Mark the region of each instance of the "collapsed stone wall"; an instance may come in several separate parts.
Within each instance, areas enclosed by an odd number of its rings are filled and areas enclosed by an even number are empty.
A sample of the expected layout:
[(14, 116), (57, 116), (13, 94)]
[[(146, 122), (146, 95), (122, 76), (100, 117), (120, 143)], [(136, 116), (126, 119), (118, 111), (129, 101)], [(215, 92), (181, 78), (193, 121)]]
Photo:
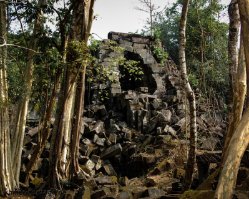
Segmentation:
[[(171, 59), (167, 59), (164, 64), (158, 63), (151, 50), (154, 43), (154, 40), (150, 37), (146, 37), (135, 34), (131, 34), (110, 32), (108, 36), (109, 40), (104, 40), (103, 44), (107, 43), (111, 40), (116, 42), (118, 46), (122, 47), (124, 50), (122, 54), (114, 52), (107, 47), (107, 45), (101, 45), (99, 53), (99, 63), (104, 67), (112, 66), (112, 71), (116, 76), (116, 82), (110, 85), (111, 99), (107, 104), (111, 104), (111, 109), (116, 108), (124, 113), (126, 119), (125, 119), (129, 126), (138, 130), (149, 131), (151, 132), (156, 125), (157, 121), (151, 120), (155, 115), (162, 118), (159, 120), (165, 120), (165, 123), (176, 123), (185, 116), (185, 103), (184, 92), (181, 88), (181, 78), (176, 66)], [(122, 56), (129, 60), (135, 58), (139, 60), (143, 70), (142, 84), (137, 85), (133, 82), (134, 86), (130, 89), (122, 88), (126, 86), (124, 84), (122, 87), (120, 69), (118, 63), (113, 63), (113, 57)], [(146, 130), (146, 124), (150, 121), (154, 121), (153, 125), (149, 124), (150, 128)], [(103, 88), (107, 87), (99, 84), (98, 89)], [(125, 84), (129, 84), (128, 78), (124, 77), (126, 80)]]

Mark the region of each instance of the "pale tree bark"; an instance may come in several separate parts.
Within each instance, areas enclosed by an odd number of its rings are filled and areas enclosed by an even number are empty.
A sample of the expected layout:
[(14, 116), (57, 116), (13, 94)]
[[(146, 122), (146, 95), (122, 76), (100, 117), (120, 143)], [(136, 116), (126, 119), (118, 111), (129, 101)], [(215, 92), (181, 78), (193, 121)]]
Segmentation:
[(240, 120), (241, 120), (244, 104), (246, 93), (246, 68), (245, 64), (244, 51), (243, 43), (242, 39), (240, 43), (239, 64), (238, 61), (238, 38), (240, 27), (240, 21), (238, 4), (237, 0), (232, 0), (229, 6), (229, 17), (230, 21), (229, 26), (228, 54), (231, 85), (231, 95), (233, 99), (232, 104), (232, 110), (229, 117), (229, 125), (225, 140), (225, 143), (223, 148), (222, 163), (226, 154), (227, 148), (233, 134)]
[[(215, 198), (220, 199), (232, 199), (232, 195), (236, 184), (237, 176), (241, 160), (249, 142), (249, 110), (248, 106), (247, 106), (243, 115), (229, 143), (224, 161), (223, 167), (220, 176), (218, 185), (215, 194)], [(241, 36), (243, 40), (246, 66), (247, 75), (248, 77), (249, 65), (249, 0), (238, 0), (239, 7), (241, 24), (241, 29), (242, 33)]]
[(240, 122), (231, 140), (227, 150), (227, 154), (222, 170), (220, 174), (219, 182), (216, 191), (215, 198), (218, 199), (232, 199), (232, 196), (235, 185), (236, 184), (237, 176), (241, 160), (244, 153), (248, 145), (249, 135), (249, 124), (248, 120), (249, 116), (249, 109), (247, 109)]
[(244, 107), (247, 90), (247, 78), (245, 61), (244, 48), (242, 38), (241, 39), (241, 44), (239, 56), (239, 61), (237, 70), (234, 81), (233, 98), (233, 103), (232, 112), (230, 118), (228, 130), (225, 140), (225, 144), (223, 148), (222, 160), (222, 164), (226, 158), (227, 154), (227, 149), (231, 139), (242, 117), (243, 109)]
[[(80, 170), (78, 161), (79, 153), (79, 145), (80, 131), (82, 124), (83, 115), (84, 107), (85, 85), (86, 68), (87, 64), (88, 64), (86, 59), (83, 64), (82, 71), (80, 71), (79, 76), (77, 80), (76, 97), (74, 113), (74, 119), (72, 132), (71, 136), (70, 153), (71, 160), (70, 158), (70, 177), (77, 176), (77, 175), (79, 171)], [(75, 29), (74, 30), (75, 38), (80, 41), (83, 41), (86, 45), (90, 34), (93, 18), (93, 9), (95, 0), (90, 0), (84, 5), (84, 1), (79, 5), (77, 10), (75, 10), (74, 15), (75, 15), (74, 20), (75, 18), (74, 25)], [(78, 13), (82, 13), (82, 9), (83, 11), (83, 16), (82, 16)]]
[(75, 95), (75, 90), (76, 86), (75, 77), (71, 78), (71, 74), (69, 78), (71, 83), (69, 83), (67, 93), (66, 95), (68, 96), (64, 106), (65, 106), (63, 116), (62, 128), (61, 130), (63, 133), (63, 140), (61, 148), (62, 148), (62, 152), (60, 164), (61, 165), (62, 173), (64, 178), (68, 176), (68, 171), (66, 167), (68, 164), (69, 147), (70, 145), (71, 139), (71, 125), (72, 125), (71, 121), (72, 119)]
[(187, 72), (186, 57), (185, 53), (186, 41), (186, 31), (187, 17), (189, 2), (189, 0), (184, 0), (183, 3), (182, 12), (180, 21), (180, 25), (179, 46), (179, 66), (181, 71), (181, 75), (189, 104), (189, 108), (190, 108), (189, 112), (190, 124), (190, 145), (188, 154), (188, 158), (186, 167), (185, 184), (185, 189), (189, 189), (191, 185), (193, 176), (194, 169), (196, 158), (196, 150), (197, 136), (196, 115), (196, 106), (195, 95), (188, 80)]
[(61, 188), (61, 181), (68, 177), (67, 166), (67, 160), (65, 156), (65, 148), (69, 148), (69, 130), (71, 123), (71, 115), (73, 108), (73, 104), (72, 100), (74, 99), (75, 87), (75, 75), (73, 75), (71, 69), (67, 68), (65, 72), (61, 86), (61, 89), (58, 100), (57, 110), (54, 127), (53, 128), (51, 143), (50, 150), (50, 175), (49, 186), (55, 188)]
[[(50, 172), (49, 170), (50, 175), (49, 186), (55, 188), (61, 188), (61, 181), (69, 177), (69, 173), (68, 166), (69, 166), (68, 159), (71, 137), (72, 118), (73, 110), (73, 101), (75, 97), (76, 83), (77, 73), (73, 67), (72, 61), (68, 56), (68, 52), (66, 52), (66, 59), (67, 67), (65, 71), (64, 70), (63, 80), (61, 83), (61, 88), (58, 100), (57, 110), (52, 135), (50, 151)], [(77, 1), (72, 1), (73, 12), (78, 8), (79, 2)], [(71, 30), (71, 35), (69, 39), (69, 45), (71, 45), (70, 43), (73, 39), (72, 35), (74, 34), (73, 30), (73, 26)]]
[[(5, 45), (0, 48), (0, 195), (5, 195), (13, 191), (16, 187), (16, 183), (13, 175), (11, 163), (11, 158), (10, 137), (9, 123), (8, 100), (8, 91), (7, 80), (6, 67), (7, 49)], [(6, 4), (3, 0), (0, 3), (0, 40), (1, 44), (5, 43), (7, 39), (6, 22)]]
[(30, 98), (32, 87), (33, 80), (34, 60), (33, 60), (35, 53), (36, 47), (37, 49), (38, 34), (42, 27), (43, 23), (43, 15), (42, 8), (41, 8), (46, 2), (46, 0), (39, 0), (38, 6), (39, 6), (34, 25), (31, 42), (29, 46), (30, 49), (33, 49), (28, 51), (27, 60), (27, 64), (25, 70), (23, 79), (24, 81), (24, 85), (25, 91), (22, 96), (22, 98), (19, 103), (17, 117), (14, 131), (12, 137), (13, 141), (12, 146), (12, 165), (14, 176), (18, 186), (19, 188), (19, 178), (21, 162), (21, 158), (23, 143), (24, 136), (26, 123), (26, 119), (28, 111), (28, 106)]
[[(59, 100), (58, 109), (60, 106), (62, 111), (58, 110), (57, 118), (55, 122), (55, 131), (52, 138), (52, 143), (50, 160), (51, 164), (50, 175), (50, 186), (52, 187), (61, 188), (60, 182), (64, 179), (68, 179), (70, 173), (70, 177), (77, 176), (79, 171), (78, 158), (80, 128), (82, 123), (82, 119), (84, 107), (85, 83), (85, 76), (87, 61), (80, 64), (78, 64), (72, 68), (68, 67), (66, 73), (64, 85), (65, 88), (64, 93)], [(76, 41), (81, 42), (86, 45), (90, 32), (93, 16), (93, 10), (94, 0), (85, 1), (82, 0), (78, 1), (73, 1), (74, 4), (73, 9), (73, 21), (71, 35), (68, 43)], [(70, 52), (68, 52), (67, 59), (68, 64), (76, 62), (70, 59)], [(69, 152), (68, 146), (70, 146), (70, 158), (68, 158)], [(72, 118), (73, 118), (73, 124), (69, 123)], [(69, 121), (66, 127), (65, 121)], [(75, 105), (73, 106), (74, 99), (75, 97)], [(71, 124), (72, 126), (72, 130), (70, 135)], [(70, 168), (70, 172), (69, 172), (68, 168)]]

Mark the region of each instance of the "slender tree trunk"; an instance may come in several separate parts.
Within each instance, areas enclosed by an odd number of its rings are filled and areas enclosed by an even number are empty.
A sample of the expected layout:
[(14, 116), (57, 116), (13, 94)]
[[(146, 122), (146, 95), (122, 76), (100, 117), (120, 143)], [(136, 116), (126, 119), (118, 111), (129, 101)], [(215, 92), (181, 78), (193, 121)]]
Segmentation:
[(60, 188), (60, 184), (57, 162), (57, 160), (55, 159), (59, 158), (57, 154), (58, 149), (57, 149), (56, 145), (58, 145), (58, 140), (60, 139), (56, 136), (58, 136), (58, 131), (60, 120), (61, 115), (63, 112), (63, 108), (64, 90), (66, 82), (66, 76), (64, 71), (63, 78), (61, 84), (60, 89), (56, 111), (55, 120), (52, 132), (51, 144), (50, 145), (50, 157), (49, 178), (49, 186), (53, 188)]
[[(241, 160), (249, 142), (249, 108), (247, 105), (246, 110), (235, 131), (229, 143), (226, 154), (224, 158), (224, 164), (220, 176), (218, 185), (216, 191), (215, 198), (220, 199), (232, 199), (233, 190), (236, 184), (237, 176)], [(244, 50), (246, 65), (247, 76), (248, 76), (249, 66), (249, 0), (238, 0), (239, 7), (241, 24), (242, 37), (244, 46)], [(248, 77), (247, 80), (248, 83)]]
[(34, 50), (36, 50), (37, 46), (37, 41), (38, 35), (37, 35), (41, 29), (43, 23), (42, 21), (43, 13), (41, 7), (45, 2), (45, 0), (40, 0), (39, 3), (39, 7), (37, 15), (35, 20), (33, 33), (31, 43), (29, 48), (34, 49), (28, 51), (28, 54), (27, 59), (28, 59), (26, 68), (24, 73), (24, 77), (23, 79), (24, 81), (25, 91), (19, 104), (15, 128), (13, 133), (12, 154), (12, 165), (15, 179), (17, 183), (18, 188), (19, 186), (19, 178), (21, 162), (21, 158), (23, 143), (24, 136), (26, 123), (26, 119), (28, 111), (28, 106), (30, 98), (32, 88), (33, 78), (34, 63), (33, 60), (35, 54)]
[(74, 108), (73, 108), (75, 96), (76, 89), (75, 91), (76, 86), (75, 77), (70, 74), (70, 77), (72, 77), (68, 86), (69, 89), (67, 90), (68, 96), (65, 105), (63, 116), (62, 128), (63, 134), (62, 151), (61, 159), (60, 164), (60, 168), (62, 169), (62, 173), (61, 171), (63, 178), (68, 177), (68, 172), (67, 168), (68, 164), (68, 159), (70, 146), (71, 138), (71, 124), (73, 113)]
[(153, 27), (154, 29), (153, 22), (153, 9), (151, 0), (149, 0), (148, 4), (149, 2), (149, 7), (150, 11), (149, 9), (150, 14), (149, 12), (150, 16), (150, 30), (151, 34), (150, 32), (151, 36), (154, 36)]
[[(15, 178), (17, 182), (18, 188), (19, 186), (19, 177), (21, 162), (21, 158), (23, 143), (25, 128), (26, 124), (26, 120), (30, 95), (30, 93), (25, 93), (18, 106), (18, 112), (17, 117), (14, 134), (13, 136), (12, 151), (12, 165)], [(32, 83), (32, 79), (30, 75), (31, 75), (33, 68), (33, 61), (29, 60), (27, 66), (26, 73), (26, 87), (31, 87)], [(31, 92), (31, 90), (26, 88), (26, 92)], [(31, 73), (27, 73), (28, 68), (29, 68)]]
[[(9, 123), (8, 100), (8, 90), (7, 81), (6, 66), (7, 50), (6, 46), (0, 47), (0, 195), (5, 195), (9, 193), (15, 189), (16, 183), (13, 174), (11, 163), (11, 157), (10, 138)], [(6, 4), (3, 0), (0, 4), (0, 43), (3, 44), (7, 42), (6, 19)]]
[(195, 95), (192, 89), (188, 80), (187, 72), (186, 59), (185, 51), (186, 43), (186, 30), (187, 16), (188, 10), (189, 0), (184, 0), (183, 3), (181, 18), (180, 22), (180, 26), (179, 47), (179, 65), (181, 72), (181, 76), (183, 80), (184, 86), (189, 104), (190, 110), (189, 116), (190, 118), (190, 144), (186, 169), (185, 182), (185, 189), (189, 189), (191, 185), (192, 181), (192, 177), (193, 175), (196, 158), (196, 148), (197, 136), (196, 115), (196, 108)]

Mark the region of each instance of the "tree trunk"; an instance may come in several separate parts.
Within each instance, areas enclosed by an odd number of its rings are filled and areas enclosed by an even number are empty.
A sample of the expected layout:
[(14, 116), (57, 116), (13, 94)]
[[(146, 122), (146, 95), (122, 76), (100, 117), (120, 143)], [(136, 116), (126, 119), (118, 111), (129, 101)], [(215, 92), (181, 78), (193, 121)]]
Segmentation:
[[(229, 23), (229, 31), (228, 46), (229, 72), (230, 77), (231, 91), (233, 91), (236, 79), (237, 70), (238, 62), (238, 39), (240, 27), (240, 21), (238, 4), (238, 0), (231, 0), (228, 10), (229, 18), (230, 22)], [(233, 97), (233, 92), (231, 93)]]
[[(241, 28), (243, 41), (245, 54), (246, 68), (247, 77), (248, 77), (249, 77), (249, 0), (238, 0), (239, 4), (240, 17), (241, 21)], [(249, 78), (247, 78), (247, 85), (249, 85), (249, 79)], [(249, 93), (248, 88), (249, 90), (249, 86), (247, 88), (247, 93)]]
[(249, 120), (248, 122), (249, 114), (249, 110), (248, 107), (240, 122), (230, 142), (227, 150), (227, 154), (220, 176), (218, 186), (217, 186), (215, 198), (218, 199), (232, 199), (233, 190), (235, 186), (237, 178), (237, 176), (240, 164), (242, 157), (248, 145), (249, 137)]
[(247, 89), (247, 81), (246, 68), (245, 61), (244, 48), (242, 38), (241, 39), (241, 44), (239, 56), (239, 62), (237, 71), (236, 78), (234, 81), (233, 104), (231, 117), (230, 119), (228, 131), (225, 140), (225, 144), (223, 149), (222, 160), (222, 164), (226, 158), (227, 154), (227, 149), (231, 139), (242, 117), (242, 116), (244, 105)]
[(70, 177), (78, 176), (77, 175), (80, 169), (78, 161), (79, 153), (79, 148), (80, 130), (82, 125), (83, 119), (84, 102), (85, 88), (85, 73), (86, 67), (85, 65), (83, 69), (84, 71), (80, 73), (79, 79), (77, 82), (76, 95), (75, 100), (76, 98), (74, 112), (75, 112), (74, 117), (74, 121), (71, 135), (70, 152)]
[(186, 30), (187, 16), (188, 10), (189, 0), (184, 0), (183, 3), (181, 18), (180, 23), (179, 47), (179, 66), (181, 71), (181, 75), (189, 104), (190, 110), (189, 116), (190, 118), (190, 145), (188, 154), (188, 158), (186, 167), (185, 184), (185, 189), (189, 189), (191, 185), (192, 181), (192, 177), (193, 175), (196, 158), (196, 148), (197, 136), (196, 115), (196, 108), (195, 95), (188, 80), (187, 72), (186, 59), (185, 53), (186, 39)]
[[(85, 76), (87, 61), (84, 62), (82, 67), (79, 63), (75, 65), (70, 63), (78, 62), (70, 59), (70, 52), (67, 52), (67, 62), (73, 66), (67, 68), (65, 83), (65, 88), (64, 95), (59, 99), (58, 112), (56, 119), (55, 133), (53, 135), (51, 143), (52, 143), (50, 160), (51, 164), (50, 177), (51, 175), (50, 186), (56, 188), (61, 188), (60, 182), (63, 178), (68, 179), (68, 165), (70, 169), (70, 177), (77, 175), (79, 168), (78, 162), (79, 138), (80, 129), (82, 121), (82, 117), (84, 108), (85, 80)], [(76, 4), (73, 7), (73, 21), (71, 35), (69, 42), (82, 41), (86, 44), (88, 39), (92, 22), (94, 0), (85, 1), (81, 0), (72, 2)], [(70, 122), (73, 117), (74, 120), (72, 126), (72, 131), (70, 135), (71, 124)], [(68, 145), (70, 145), (70, 159), (67, 158), (69, 150)], [(73, 102), (75, 98), (75, 108), (73, 113)]]
[(62, 155), (64, 147), (70, 147), (65, 145), (68, 143), (68, 132), (70, 125), (71, 116), (71, 112), (73, 108), (72, 103), (73, 97), (75, 93), (75, 78), (72, 74), (72, 72), (69, 67), (65, 72), (64, 77), (62, 83), (58, 101), (57, 110), (54, 127), (53, 128), (53, 132), (51, 141), (50, 152), (50, 178), (49, 183), (50, 187), (55, 188), (61, 188), (61, 183), (60, 185), (61, 180), (67, 177), (66, 169), (67, 159), (63, 159)]
[[(10, 138), (9, 123), (8, 100), (8, 91), (7, 80), (6, 67), (7, 49), (5, 45), (0, 48), (0, 195), (4, 195), (8, 194), (15, 189), (16, 185), (11, 165), (11, 159)], [(7, 42), (6, 21), (6, 4), (3, 0), (0, 4), (0, 43), (3, 44)]]
[(229, 119), (229, 125), (225, 140), (225, 143), (223, 149), (222, 162), (224, 161), (225, 153), (226, 155), (227, 148), (232, 136), (235, 131), (238, 124), (241, 119), (243, 110), (245, 97), (246, 93), (246, 75), (243, 43), (241, 40), (240, 44), (239, 65), (238, 62), (238, 38), (240, 26), (239, 11), (237, 0), (232, 0), (229, 6), (229, 16), (230, 20), (229, 29), (228, 54), (231, 85), (231, 96), (233, 96), (232, 106), (232, 110)]
[[(238, 172), (241, 160), (249, 142), (249, 109), (247, 105), (246, 110), (235, 131), (230, 141), (226, 152), (226, 156), (224, 158), (224, 163), (215, 195), (215, 198), (220, 199), (232, 199), (233, 190), (235, 186)], [(247, 78), (248, 76), (249, 66), (249, 0), (238, 0), (240, 13), (242, 37), (244, 46), (244, 51), (246, 63)], [(247, 81), (248, 83), (248, 77)]]
[(19, 186), (19, 178), (21, 162), (21, 158), (23, 143), (24, 136), (26, 123), (26, 119), (28, 111), (28, 106), (32, 89), (34, 64), (33, 59), (35, 54), (36, 53), (32, 50), (36, 50), (37, 46), (37, 41), (38, 35), (37, 35), (41, 29), (43, 22), (42, 24), (42, 19), (43, 13), (41, 7), (45, 2), (45, 0), (40, 0), (39, 3), (39, 7), (36, 18), (35, 20), (33, 33), (30, 46), (28, 48), (33, 49), (28, 51), (27, 59), (28, 59), (26, 68), (24, 74), (24, 79), (23, 77), (24, 82), (25, 92), (22, 97), (21, 101), (19, 102), (18, 111), (15, 128), (13, 133), (12, 154), (12, 164), (14, 176), (17, 183), (18, 188)]
[[(86, 59), (86, 63), (84, 63), (82, 71), (80, 73), (77, 81), (76, 96), (74, 115), (74, 120), (72, 132), (71, 137), (71, 143), (70, 147), (71, 151), (70, 168), (70, 175), (71, 177), (76, 176), (79, 171), (79, 165), (78, 161), (79, 151), (79, 145), (80, 131), (82, 124), (84, 105), (85, 99), (84, 101), (85, 93), (85, 81), (87, 61)], [(84, 1), (80, 4), (74, 14), (75, 16), (75, 26), (74, 33), (77, 40), (82, 41), (83, 41), (86, 45), (88, 40), (92, 24), (93, 16), (93, 14), (94, 0), (89, 0), (85, 6), (84, 5)], [(84, 15), (83, 17), (79, 14), (83, 11)]]
[(65, 105), (63, 116), (62, 128), (63, 136), (62, 149), (61, 156), (60, 167), (62, 170), (62, 175), (63, 177), (67, 177), (68, 176), (67, 169), (66, 171), (68, 164), (68, 158), (70, 146), (71, 138), (71, 122), (73, 114), (73, 108), (75, 96), (76, 89), (75, 91), (76, 86), (76, 82), (75, 81), (76, 77), (74, 77), (74, 75), (69, 74), (70, 82), (68, 82), (69, 84), (67, 85), (68, 89), (66, 92), (67, 94), (68, 92), (68, 96), (65, 102), (64, 107)]

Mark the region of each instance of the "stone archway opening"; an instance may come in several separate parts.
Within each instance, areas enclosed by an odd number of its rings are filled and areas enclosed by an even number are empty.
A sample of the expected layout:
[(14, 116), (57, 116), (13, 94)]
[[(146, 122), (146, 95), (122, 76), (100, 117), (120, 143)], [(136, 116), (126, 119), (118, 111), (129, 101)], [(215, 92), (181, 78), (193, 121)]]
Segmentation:
[(121, 86), (122, 90), (126, 91), (131, 90), (139, 90), (139, 88), (143, 87), (148, 88), (148, 92), (152, 94), (154, 93), (157, 87), (156, 85), (156, 81), (154, 79), (152, 70), (146, 64), (145, 65), (143, 60), (139, 54), (133, 52), (125, 51), (124, 54), (125, 59), (128, 60), (132, 60), (138, 62), (138, 65), (136, 65), (139, 69), (139, 71), (142, 71), (142, 74), (138, 75), (135, 74), (135, 75), (129, 72), (129, 69), (123, 65), (120, 65), (119, 67), (120, 75), (120, 79), (119, 79)]

